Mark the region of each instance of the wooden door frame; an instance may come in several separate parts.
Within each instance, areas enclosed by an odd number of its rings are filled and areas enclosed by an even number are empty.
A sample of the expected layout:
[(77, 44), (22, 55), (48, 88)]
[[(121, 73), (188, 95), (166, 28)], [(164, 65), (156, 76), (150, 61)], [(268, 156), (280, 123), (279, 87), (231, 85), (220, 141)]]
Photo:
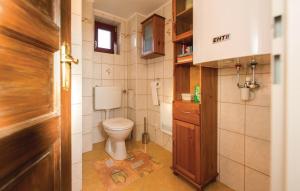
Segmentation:
[[(71, 158), (71, 88), (71, 84), (70, 84), (70, 88), (68, 92), (61, 87), (61, 191), (72, 191), (72, 172), (71, 163), (72, 165)], [(65, 42), (71, 45), (71, 0), (61, 0), (61, 44)], [(70, 77), (70, 83), (71, 83), (71, 76)]]

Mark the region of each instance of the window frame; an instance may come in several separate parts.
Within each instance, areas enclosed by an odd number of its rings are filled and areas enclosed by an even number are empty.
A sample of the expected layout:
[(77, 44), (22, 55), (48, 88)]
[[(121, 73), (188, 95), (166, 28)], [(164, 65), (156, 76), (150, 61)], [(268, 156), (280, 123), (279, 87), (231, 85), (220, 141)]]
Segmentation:
[[(94, 34), (95, 32), (94, 43), (95, 41), (94, 47), (94, 51), (96, 52), (100, 52), (114, 54), (115, 50), (113, 49), (115, 48), (114, 44), (117, 44), (117, 27), (113, 25), (108, 24), (97, 21), (95, 21)], [(111, 49), (99, 48), (98, 45), (98, 39), (99, 41), (98, 34), (98, 29), (101, 29), (106, 30), (111, 32)]]

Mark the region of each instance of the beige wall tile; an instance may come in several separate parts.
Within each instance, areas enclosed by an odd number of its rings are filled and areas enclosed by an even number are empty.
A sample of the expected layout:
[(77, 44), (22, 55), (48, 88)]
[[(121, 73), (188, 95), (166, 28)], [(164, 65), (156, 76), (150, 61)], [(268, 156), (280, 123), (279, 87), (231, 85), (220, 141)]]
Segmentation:
[(83, 60), (83, 66), (84, 64), (83, 71), (83, 77), (86, 78), (92, 78), (93, 76), (93, 64), (91, 60)]
[(164, 78), (173, 78), (173, 60), (165, 60), (164, 63)]
[(228, 158), (238, 162), (244, 164), (244, 136), (240, 134), (234, 133), (224, 130), (220, 130), (220, 154)]
[(114, 77), (114, 70), (113, 65), (106, 64), (102, 64), (102, 79), (113, 79)]
[(163, 67), (164, 69), (163, 64), (163, 62), (158, 62), (154, 64), (155, 79), (156, 78), (163, 78), (164, 72)]
[(114, 64), (114, 55), (112, 54), (102, 53), (102, 63), (105, 64)]
[[(240, 94), (240, 90), (237, 86), (237, 80), (235, 75), (231, 76), (221, 76), (221, 91), (220, 89), (221, 99), (219, 99), (223, 102), (238, 103), (244, 103), (241, 101)], [(242, 80), (244, 76), (241, 76), (241, 78)]]
[(147, 80), (137, 80), (136, 83), (136, 94), (145, 94), (143, 95), (147, 94), (148, 86)]
[(147, 78), (150, 79), (154, 79), (155, 78), (154, 75), (155, 77), (154, 70), (154, 64), (149, 64), (148, 62), (147, 74)]
[[(237, 74), (236, 68), (222, 68), (224, 69), (219, 69), (219, 75), (222, 76), (236, 76)], [(246, 72), (244, 67), (242, 67), (240, 71), (240, 74), (245, 74)]]
[(147, 110), (138, 110), (136, 113), (136, 125), (144, 125), (144, 118), (145, 116), (147, 121)]
[(167, 78), (169, 79), (164, 79), (163, 82), (163, 95), (166, 96), (172, 96), (173, 94), (173, 79), (171, 78)]
[(267, 106), (270, 106), (271, 98), (271, 78), (270, 74), (257, 74), (256, 77), (257, 80), (260, 85), (260, 86), (257, 90), (253, 91), (255, 92), (255, 98), (247, 103), (249, 105)]
[(270, 189), (270, 177), (263, 174), (252, 169), (248, 168), (246, 168), (245, 171), (245, 191), (269, 191)]
[(246, 137), (245, 144), (245, 162), (246, 166), (250, 167), (259, 171), (266, 174), (270, 174), (270, 142), (257, 139), (256, 138)]
[(228, 186), (233, 189), (237, 191), (244, 191), (244, 166), (231, 160), (224, 157), (220, 156), (220, 181)]
[(145, 79), (146, 81), (147, 77), (147, 65), (145, 64), (137, 64), (137, 68), (136, 79)]
[(96, 79), (102, 79), (101, 76), (102, 76), (102, 72), (101, 67), (103, 65), (99, 64), (93, 64), (93, 78)]
[(83, 40), (93, 42), (94, 40), (94, 26), (92, 22), (83, 22)]
[(84, 41), (83, 42), (83, 52), (82, 57), (83, 59), (92, 60), (93, 58), (93, 44), (92, 42)]
[(221, 116), (220, 123), (220, 128), (232, 131), (239, 133), (244, 133), (244, 129), (245, 111), (245, 105), (228, 103), (221, 103), (221, 107), (220, 116)]
[(263, 139), (268, 140), (270, 140), (270, 108), (268, 107), (252, 106), (248, 106), (247, 104), (246, 109), (246, 135)]
[(170, 42), (166, 42), (165, 45), (165, 56), (164, 58), (165, 60), (172, 59), (174, 58), (173, 45), (172, 41), (168, 41)]
[(139, 109), (143, 109), (141, 110), (147, 109), (147, 95), (136, 95), (136, 108), (137, 110)]

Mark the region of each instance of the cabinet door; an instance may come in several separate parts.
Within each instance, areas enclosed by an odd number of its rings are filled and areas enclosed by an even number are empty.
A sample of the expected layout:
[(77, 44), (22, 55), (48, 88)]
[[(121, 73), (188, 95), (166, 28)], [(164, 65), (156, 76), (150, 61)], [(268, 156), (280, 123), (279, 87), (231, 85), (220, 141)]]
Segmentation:
[(152, 22), (153, 20), (152, 19), (148, 21), (143, 25), (143, 54), (145, 54), (153, 52), (153, 47), (154, 49), (153, 44), (153, 22)]
[(188, 178), (194, 181), (198, 181), (198, 175), (200, 171), (199, 166), (200, 162), (200, 158), (199, 139), (200, 136), (198, 136), (199, 132), (199, 126), (196, 126), (192, 124), (176, 120), (174, 120), (174, 133), (173, 131), (174, 139), (174, 146), (173, 150), (174, 164), (174, 168), (179, 172), (184, 175)]

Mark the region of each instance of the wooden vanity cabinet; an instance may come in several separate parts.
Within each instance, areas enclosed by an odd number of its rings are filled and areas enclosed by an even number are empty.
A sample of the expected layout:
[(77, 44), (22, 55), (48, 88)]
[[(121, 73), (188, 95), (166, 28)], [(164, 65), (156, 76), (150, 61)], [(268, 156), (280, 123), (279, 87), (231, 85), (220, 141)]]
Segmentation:
[(195, 182), (200, 182), (200, 175), (198, 169), (200, 168), (199, 164), (200, 158), (200, 136), (199, 138), (200, 132), (200, 127), (196, 125), (178, 120), (173, 120), (173, 139), (177, 141), (173, 141), (173, 168), (176, 172), (181, 174), (185, 176), (189, 179)]
[[(218, 73), (217, 69), (200, 67), (199, 72), (199, 82), (201, 89), (201, 103), (196, 103), (179, 100), (175, 100), (173, 103), (173, 166), (172, 166), (174, 174), (179, 175), (195, 185), (199, 191), (210, 182), (215, 180), (217, 176), (217, 112), (218, 114), (217, 105), (217, 79)], [(183, 81), (180, 78), (176, 78), (175, 82)], [(175, 86), (175, 96), (177, 90)]]
[(141, 57), (144, 58), (154, 58), (165, 55), (165, 41), (164, 43), (165, 35), (165, 18), (156, 14), (153, 15), (142, 22), (142, 46)]

